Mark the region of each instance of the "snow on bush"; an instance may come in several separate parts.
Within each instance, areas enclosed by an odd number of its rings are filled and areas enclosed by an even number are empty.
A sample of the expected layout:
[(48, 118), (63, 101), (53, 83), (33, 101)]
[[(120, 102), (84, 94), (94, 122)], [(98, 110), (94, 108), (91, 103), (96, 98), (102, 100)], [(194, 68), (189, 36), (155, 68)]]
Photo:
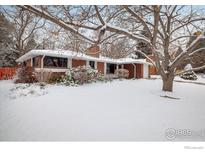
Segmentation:
[(39, 81), (37, 80), (36, 75), (33, 68), (32, 67), (28, 67), (24, 66), (22, 67), (17, 70), (17, 74), (15, 78), (16, 78), (15, 81), (15, 83), (34, 83)]
[(45, 88), (45, 85), (43, 84), (38, 83), (32, 84), (25, 83), (23, 84), (15, 84), (13, 88), (10, 89), (10, 95), (9, 93), (10, 98), (14, 98), (13, 99), (20, 97), (27, 96), (41, 96), (47, 94), (47, 92)]
[(184, 70), (187, 71), (180, 75), (181, 78), (187, 80), (197, 80), (197, 75), (191, 70), (192, 68), (191, 64), (187, 64), (184, 69)]
[(128, 78), (129, 76), (129, 71), (126, 69), (117, 69), (116, 68), (115, 73), (118, 77), (119, 78)]
[(187, 64), (184, 69), (185, 70), (187, 71), (192, 69), (192, 68), (191, 64)]
[(60, 82), (66, 85), (76, 86), (77, 85), (81, 85), (85, 83), (90, 83), (98, 81), (102, 81), (104, 79), (102, 75), (96, 70), (91, 68), (92, 67), (81, 66), (77, 66), (79, 67), (73, 68), (68, 69), (68, 70), (65, 74), (65, 76), (62, 76), (60, 80)]

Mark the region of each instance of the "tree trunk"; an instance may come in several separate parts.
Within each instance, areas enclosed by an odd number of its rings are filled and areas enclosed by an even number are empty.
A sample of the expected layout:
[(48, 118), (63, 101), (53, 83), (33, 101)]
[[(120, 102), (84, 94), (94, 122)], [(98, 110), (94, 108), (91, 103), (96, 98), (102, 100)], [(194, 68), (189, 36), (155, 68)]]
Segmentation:
[(163, 86), (162, 90), (165, 91), (167, 91), (172, 92), (173, 90), (173, 84), (174, 76), (169, 75), (169, 76), (162, 78), (163, 82)]

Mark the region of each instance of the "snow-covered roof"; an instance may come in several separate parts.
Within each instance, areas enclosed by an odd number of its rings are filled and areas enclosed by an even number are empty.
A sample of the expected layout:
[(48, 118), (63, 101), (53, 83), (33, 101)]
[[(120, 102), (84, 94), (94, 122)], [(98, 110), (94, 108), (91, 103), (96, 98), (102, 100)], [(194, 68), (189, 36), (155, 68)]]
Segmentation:
[(136, 63), (141, 64), (145, 64), (152, 65), (151, 63), (147, 62), (146, 63), (146, 59), (140, 59), (126, 58), (114, 59), (107, 57), (100, 56), (98, 59), (98, 57), (94, 57), (87, 55), (84, 53), (80, 52), (76, 52), (68, 50), (32, 50), (22, 56), (15, 61), (19, 62), (23, 62), (31, 58), (41, 55), (57, 57), (69, 58), (85, 60), (95, 61), (111, 63), (120, 64)]

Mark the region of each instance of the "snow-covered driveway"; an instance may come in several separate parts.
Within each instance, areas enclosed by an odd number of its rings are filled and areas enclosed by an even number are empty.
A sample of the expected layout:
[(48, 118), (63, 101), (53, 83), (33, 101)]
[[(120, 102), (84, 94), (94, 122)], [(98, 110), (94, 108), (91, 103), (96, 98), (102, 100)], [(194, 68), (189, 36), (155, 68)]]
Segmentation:
[[(105, 83), (98, 83), (85, 85), (77, 87), (71, 87), (52, 85), (47, 86), (43, 90), (36, 86), (30, 88), (35, 90), (31, 95), (25, 96), (16, 96), (17, 91), (9, 90), (15, 85), (10, 81), (0, 81), (0, 140), (3, 141), (167, 141), (171, 139), (175, 141), (182, 140), (188, 141), (189, 140), (194, 141), (198, 140), (205, 141), (205, 136), (192, 134), (180, 136), (179, 132), (182, 131), (200, 132), (205, 129), (205, 86), (189, 83), (174, 83), (174, 93), (169, 93), (161, 92), (161, 79), (151, 80), (141, 79), (139, 80), (130, 80), (116, 81)], [(161, 97), (165, 95), (172, 96), (181, 99), (172, 99)], [(173, 130), (176, 132), (173, 138)], [(38, 95), (33, 95), (37, 93), (41, 93)], [(171, 134), (165, 134), (170, 131)]]

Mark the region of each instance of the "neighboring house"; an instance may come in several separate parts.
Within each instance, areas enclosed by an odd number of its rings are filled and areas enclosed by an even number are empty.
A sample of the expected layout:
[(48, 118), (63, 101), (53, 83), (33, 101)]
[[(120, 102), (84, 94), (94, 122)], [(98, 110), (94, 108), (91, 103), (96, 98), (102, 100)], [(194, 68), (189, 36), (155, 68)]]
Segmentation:
[(29, 66), (34, 67), (35, 71), (40, 72), (65, 73), (66, 72), (68, 68), (76, 67), (86, 65), (84, 66), (89, 66), (93, 68), (98, 70), (100, 72), (105, 75), (112, 74), (114, 74), (115, 70), (121, 68), (127, 69), (129, 72), (129, 78), (149, 78), (150, 74), (149, 73), (149, 68), (151, 64), (144, 59), (123, 58), (119, 59), (113, 59), (106, 57), (100, 56), (100, 50), (98, 46), (93, 46), (88, 49), (85, 53), (76, 52), (65, 50), (32, 50), (22, 56), (16, 60), (19, 63), (23, 63), (27, 66)]
[[(200, 51), (199, 51), (192, 55), (193, 56), (188, 57), (182, 61), (181, 62), (177, 69), (178, 70), (180, 71), (184, 69), (187, 64), (191, 64), (193, 68), (200, 67), (204, 65), (205, 63), (205, 49), (204, 49)], [(192, 47), (192, 51), (194, 51), (200, 48), (205, 48), (205, 38), (203, 38), (199, 40), (197, 45), (193, 48)], [(190, 37), (189, 41), (186, 46), (188, 47), (202, 32), (198, 31), (199, 32), (195, 32), (192, 36), (193, 37)], [(171, 58), (174, 59), (182, 52), (183, 52), (183, 50), (180, 46), (177, 50), (172, 53)], [(205, 69), (202, 69), (194, 72), (198, 73), (204, 73), (205, 71)]]

